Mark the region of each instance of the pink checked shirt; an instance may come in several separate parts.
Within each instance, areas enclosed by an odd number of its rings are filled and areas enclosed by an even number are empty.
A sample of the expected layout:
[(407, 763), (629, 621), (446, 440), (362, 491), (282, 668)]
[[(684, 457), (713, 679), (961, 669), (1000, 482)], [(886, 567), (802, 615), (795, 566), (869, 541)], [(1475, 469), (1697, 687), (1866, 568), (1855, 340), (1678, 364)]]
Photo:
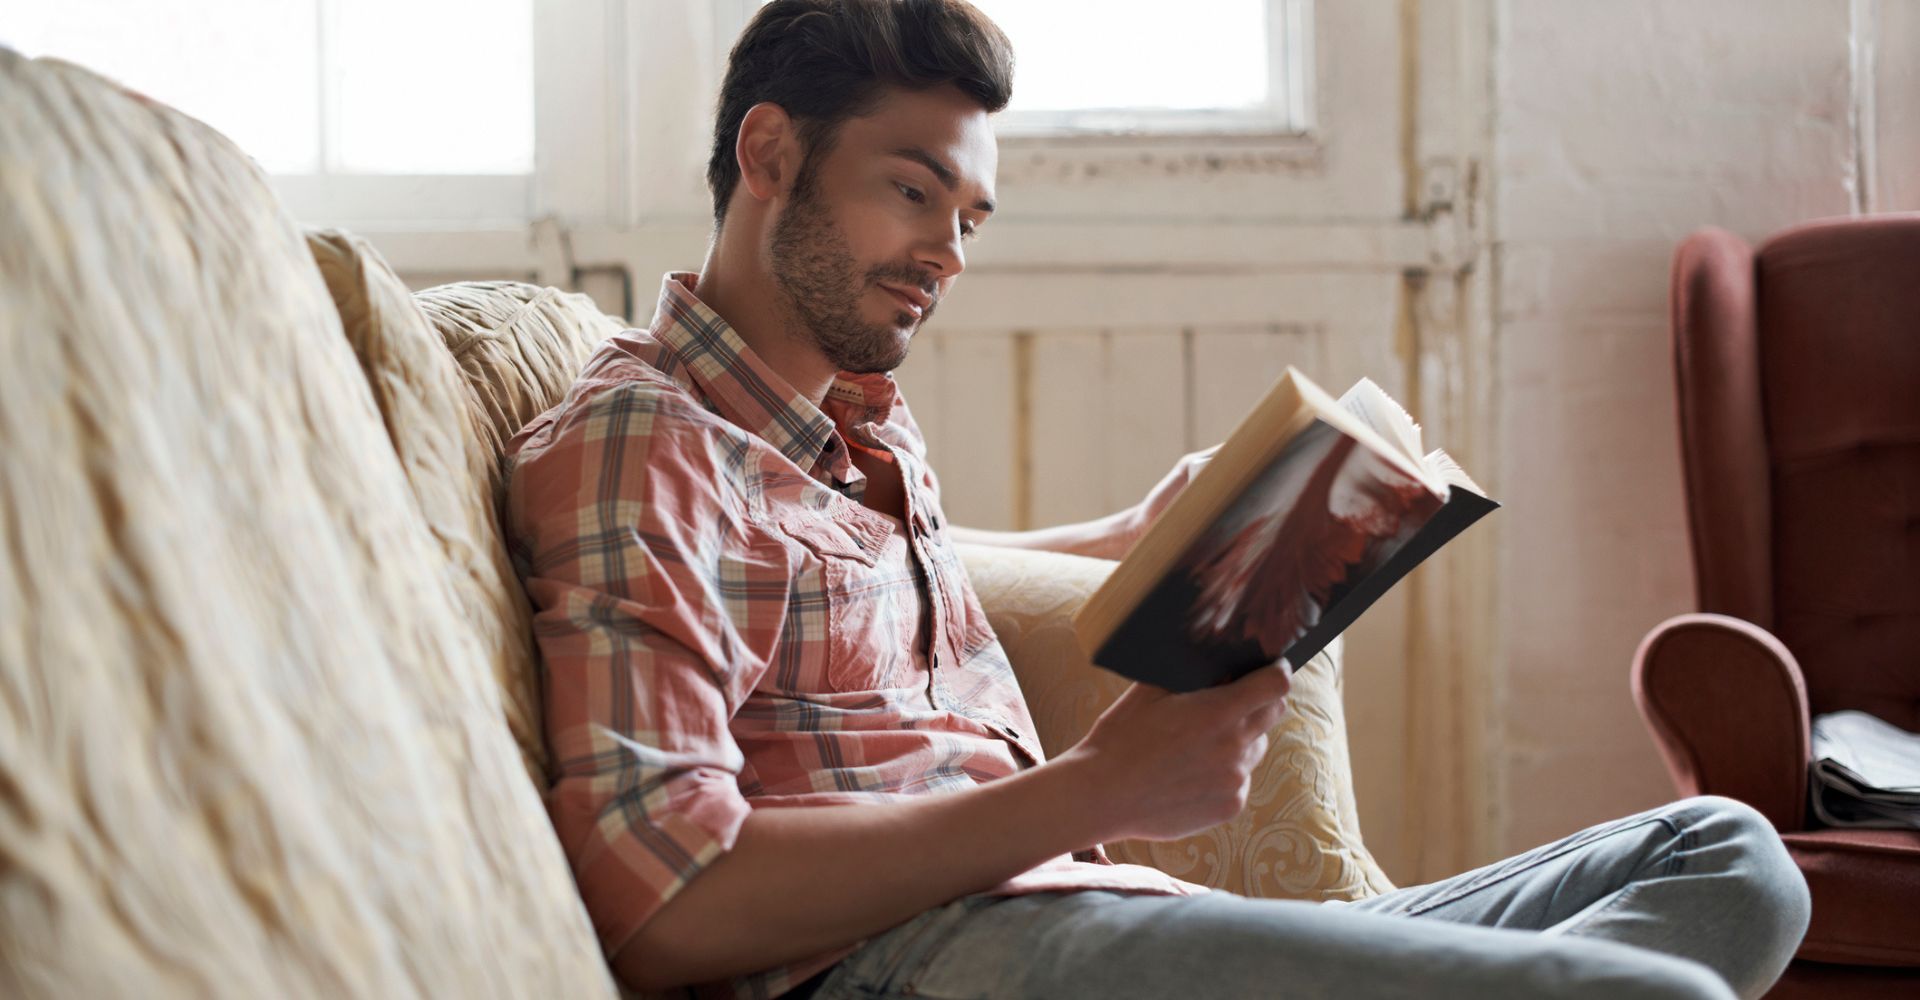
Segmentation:
[[(516, 561), (535, 610), (534, 629), (544, 668), (546, 728), (554, 769), (547, 805), (606, 953), (616, 953), (663, 904), (731, 846), (750, 809), (880, 802), (957, 791), (1038, 765), (1044, 759), (1022, 694), (949, 540), (922, 438), (890, 374), (842, 375), (818, 408), (788, 385), (694, 294), (695, 274), (666, 277), (651, 330), (625, 330), (602, 345), (560, 403), (528, 424), (510, 441), (509, 526)], [(995, 895), (1084, 888), (1183, 895), (1204, 890), (1145, 867), (1111, 864), (1099, 850), (1054, 859), (989, 891)], [(848, 456), (848, 440), (888, 456), (905, 480), (905, 523), (861, 505), (866, 480)], [(699, 990), (715, 996), (776, 997), (851, 952), (851, 947)]]

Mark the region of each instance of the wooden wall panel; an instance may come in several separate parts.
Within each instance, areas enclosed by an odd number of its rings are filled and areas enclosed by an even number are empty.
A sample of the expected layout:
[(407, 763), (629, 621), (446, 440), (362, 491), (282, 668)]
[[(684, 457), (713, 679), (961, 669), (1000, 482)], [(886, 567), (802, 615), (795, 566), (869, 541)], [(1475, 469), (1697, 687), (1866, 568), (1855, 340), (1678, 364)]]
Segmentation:
[(922, 333), (911, 355), (895, 376), (902, 380), (903, 392), (929, 440), (929, 459), (941, 481), (943, 506), (951, 519), (966, 526), (989, 529), (1017, 528), (1015, 496), (1018, 489), (1019, 437), (1016, 431), (1014, 337), (1011, 333), (969, 330), (937, 332), (931, 329)]
[(1188, 373), (1194, 448), (1205, 447), (1224, 440), (1291, 364), (1312, 376), (1322, 366), (1320, 338), (1308, 328), (1277, 325), (1255, 326), (1203, 326), (1191, 330)]
[(1120, 510), (1137, 502), (1172, 469), (1178, 459), (1195, 447), (1190, 435), (1186, 387), (1186, 338), (1183, 331), (1172, 327), (1157, 329), (1120, 329), (1109, 331), (1105, 339), (1105, 374), (1102, 422), (1104, 428), (1106, 512)]
[(1112, 388), (1106, 376), (1107, 339), (1102, 331), (1049, 330), (1025, 335), (1029, 343), (1024, 353), (1028, 370), (1025, 381), (1028, 447), (1031, 487), (1024, 519), (1030, 528), (1092, 519), (1110, 512), (1104, 468), (1111, 434), (1104, 418)]

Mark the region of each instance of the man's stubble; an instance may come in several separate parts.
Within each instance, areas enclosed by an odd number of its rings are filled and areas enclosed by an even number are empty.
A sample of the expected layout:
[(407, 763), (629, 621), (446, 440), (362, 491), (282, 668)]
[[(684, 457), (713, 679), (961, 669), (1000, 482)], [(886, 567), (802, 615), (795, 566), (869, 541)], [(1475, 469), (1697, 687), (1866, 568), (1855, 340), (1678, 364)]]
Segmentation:
[[(803, 168), (792, 199), (775, 226), (770, 251), (772, 274), (785, 299), (789, 335), (809, 339), (838, 370), (858, 374), (894, 371), (906, 358), (910, 343), (896, 340), (895, 327), (865, 322), (860, 313), (861, 298), (869, 287), (881, 282), (918, 287), (931, 293), (932, 280), (923, 269), (907, 264), (881, 265), (860, 273), (848, 242), (818, 194), (811, 170)], [(916, 323), (904, 309), (898, 315), (898, 323), (913, 325), (915, 333), (933, 311), (938, 302), (930, 304)]]

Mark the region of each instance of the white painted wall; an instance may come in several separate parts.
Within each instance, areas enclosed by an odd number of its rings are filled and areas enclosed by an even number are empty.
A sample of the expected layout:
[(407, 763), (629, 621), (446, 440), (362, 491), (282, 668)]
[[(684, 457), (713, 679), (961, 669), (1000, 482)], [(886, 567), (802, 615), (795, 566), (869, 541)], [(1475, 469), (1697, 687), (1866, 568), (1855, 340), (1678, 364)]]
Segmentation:
[[(1777, 4), (1776, 17), (1731, 18), (1729, 4), (1567, 3), (1506, 3), (1497, 51), (1495, 196), (1501, 449), (1508, 506), (1500, 563), (1504, 598), (1497, 635), (1506, 668), (1509, 801), (1502, 842), (1514, 850), (1671, 797), (1671, 790), (1628, 694), (1626, 664), (1643, 631), (1669, 614), (1690, 609), (1691, 580), (1677, 461), (1664, 280), (1671, 247), (1692, 228), (1707, 221), (1751, 232), (1848, 207), (1840, 177), (1847, 155), (1846, 1)], [(1794, 69), (1812, 60), (1811, 79)], [(1772, 36), (1768, 52), (1754, 36)]]
[[(1627, 667), (1640, 636), (1665, 616), (1694, 609), (1678, 457), (1668, 319), (1668, 266), (1674, 245), (1696, 227), (1716, 224), (1755, 240), (1800, 220), (1851, 213), (1870, 200), (1883, 208), (1916, 207), (1913, 126), (1860, 115), (1856, 95), (1883, 88), (1879, 111), (1912, 110), (1915, 3), (1826, 0), (1611, 0), (1508, 0), (1499, 9), (1496, 55), (1495, 216), (1500, 467), (1507, 508), (1502, 523), (1498, 644), (1504, 664), (1508, 807), (1498, 843), (1513, 852), (1598, 821), (1671, 799), (1673, 791), (1627, 691)], [(1849, 46), (1851, 30), (1885, 13), (1890, 32), (1877, 36), (1881, 76), (1861, 78)], [(1880, 160), (1861, 159), (1864, 133), (1879, 135)], [(1881, 186), (1856, 196), (1855, 180), (1876, 172)]]

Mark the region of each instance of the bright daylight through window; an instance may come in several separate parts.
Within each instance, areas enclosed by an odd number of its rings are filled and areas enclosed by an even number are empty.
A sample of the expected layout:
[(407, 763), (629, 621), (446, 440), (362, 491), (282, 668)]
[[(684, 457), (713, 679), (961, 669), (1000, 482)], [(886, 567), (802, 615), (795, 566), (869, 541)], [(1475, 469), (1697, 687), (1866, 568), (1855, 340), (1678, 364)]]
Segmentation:
[(1305, 90), (1309, 27), (1309, 0), (1183, 0), (1175, 17), (1162, 0), (1103, 0), (1095, 9), (1080, 0), (973, 0), (1010, 38), (1018, 55), (1013, 99), (1000, 124), (1004, 134), (1294, 132), (1306, 129)]
[(62, 0), (17, 7), (0, 24), (0, 42), (33, 56), (55, 56), (78, 62), (205, 121), (228, 136), (272, 174), (528, 174), (533, 168), (532, 0), (119, 0)]

